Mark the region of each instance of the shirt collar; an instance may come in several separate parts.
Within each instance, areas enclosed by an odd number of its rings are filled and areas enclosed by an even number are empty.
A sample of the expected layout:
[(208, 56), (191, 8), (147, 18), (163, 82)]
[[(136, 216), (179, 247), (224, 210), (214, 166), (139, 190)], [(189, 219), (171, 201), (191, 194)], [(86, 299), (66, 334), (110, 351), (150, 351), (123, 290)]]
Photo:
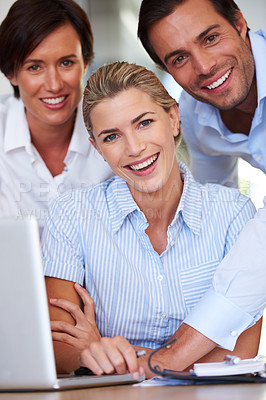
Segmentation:
[(201, 229), (202, 209), (202, 198), (201, 185), (195, 181), (191, 173), (185, 164), (178, 162), (182, 179), (184, 183), (183, 190), (177, 211), (174, 219), (172, 223), (173, 225), (181, 213), (184, 221), (188, 227), (192, 230), (194, 234), (198, 235)]
[[(201, 225), (202, 205), (202, 201), (200, 185), (199, 183), (195, 182), (189, 170), (183, 163), (179, 162), (179, 167), (184, 185), (182, 194), (178, 208), (174, 219), (171, 225), (173, 225), (179, 216), (179, 214), (182, 214), (183, 219), (187, 226), (196, 234), (200, 234)], [(115, 232), (120, 229), (126, 217), (135, 212), (139, 212), (143, 216), (141, 224), (146, 225), (146, 218), (135, 202), (133, 198), (126, 182), (118, 176), (114, 176), (110, 181), (107, 192), (107, 200), (113, 229)]]
[[(17, 99), (12, 96), (10, 99), (10, 103), (7, 118), (7, 127), (5, 135), (4, 147), (4, 151), (7, 152), (23, 147), (27, 150), (29, 154), (33, 154), (30, 133), (26, 118), (24, 105), (21, 99)], [(89, 141), (89, 135), (85, 127), (82, 117), (81, 102), (78, 107), (74, 129), (68, 151), (68, 153), (75, 152), (88, 156), (89, 153), (92, 147)]]
[(14, 150), (18, 148), (24, 147), (29, 150), (31, 142), (30, 134), (25, 114), (24, 105), (21, 99), (17, 99), (12, 96), (9, 101), (7, 117), (5, 136), (4, 143), (4, 151), (7, 152)]
[(82, 154), (86, 157), (88, 155), (91, 148), (92, 147), (89, 141), (89, 135), (83, 121), (82, 111), (82, 107), (81, 103), (78, 105), (76, 119), (73, 133), (69, 147), (68, 152), (73, 152)]
[(266, 83), (265, 76), (266, 54), (266, 31), (259, 30), (255, 33), (250, 31), (249, 36), (251, 44), (253, 56), (255, 61), (256, 77), (257, 82), (258, 102), (258, 108), (260, 105), (260, 101), (266, 97)]
[(115, 176), (110, 179), (109, 184), (107, 188), (107, 201), (109, 209), (111, 222), (112, 222), (112, 227), (115, 232), (119, 230), (123, 223), (126, 217), (130, 214), (136, 211), (141, 212), (139, 208), (135, 202), (133, 198), (126, 182), (121, 177)]

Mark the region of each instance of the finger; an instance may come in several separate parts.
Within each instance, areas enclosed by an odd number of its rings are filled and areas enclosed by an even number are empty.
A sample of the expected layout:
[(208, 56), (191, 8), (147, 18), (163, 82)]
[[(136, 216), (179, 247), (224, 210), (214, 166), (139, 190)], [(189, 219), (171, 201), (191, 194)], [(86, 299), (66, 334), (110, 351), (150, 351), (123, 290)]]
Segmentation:
[(66, 322), (62, 321), (51, 321), (50, 323), (52, 331), (65, 333), (70, 335), (78, 339), (86, 339), (87, 337), (87, 333), (82, 330)]
[(85, 366), (92, 370), (94, 374), (100, 375), (104, 373), (106, 374), (110, 374), (114, 373), (115, 370), (113, 366), (104, 351), (100, 343), (98, 342), (93, 342), (90, 347), (82, 351), (80, 358), (80, 364), (81, 366)]
[(87, 324), (88, 322), (84, 314), (79, 306), (75, 303), (69, 301), (65, 299), (50, 299), (50, 303), (55, 306), (59, 307), (70, 313), (76, 322), (76, 323), (85, 328), (87, 328)]
[(74, 287), (81, 298), (83, 302), (84, 306), (84, 312), (87, 319), (91, 322), (95, 321), (95, 308), (94, 301), (91, 297), (86, 289), (85, 289), (80, 285), (76, 283), (75, 283)]
[(126, 365), (127, 370), (131, 373), (133, 377), (138, 378), (141, 373), (139, 363), (136, 354), (135, 350), (133, 347), (125, 338), (121, 337), (115, 337), (114, 339), (115, 345), (116, 343), (117, 348), (122, 355)]
[[(115, 370), (118, 374), (123, 374), (128, 372), (127, 362), (126, 361), (123, 354), (118, 347), (117, 344), (113, 338), (106, 338), (106, 337), (101, 339), (101, 344), (104, 351), (110, 362)], [(102, 367), (104, 367), (103, 364)]]
[(84, 350), (86, 347), (81, 341), (77, 339), (72, 336), (61, 332), (57, 332), (53, 331), (52, 333), (52, 337), (53, 341), (55, 341), (65, 343), (70, 345), (74, 347), (79, 350)]

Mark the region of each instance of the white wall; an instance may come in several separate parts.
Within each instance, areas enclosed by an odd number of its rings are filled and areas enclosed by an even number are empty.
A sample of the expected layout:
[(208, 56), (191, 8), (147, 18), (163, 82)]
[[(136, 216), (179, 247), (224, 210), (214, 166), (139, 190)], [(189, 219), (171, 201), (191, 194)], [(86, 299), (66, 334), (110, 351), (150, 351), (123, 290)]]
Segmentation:
[[(266, 29), (266, 0), (236, 0), (236, 1), (243, 13), (248, 23), (249, 27), (253, 30), (257, 30), (261, 28)], [(10, 7), (14, 2), (14, 0), (1, 0), (0, 15), (0, 22), (5, 17)], [(11, 86), (6, 78), (0, 73), (0, 94), (12, 92)], [(95, 1), (100, 2), (103, 0), (78, 0), (76, 1), (83, 5), (88, 1), (89, 9), (93, 10), (93, 5)], [(109, 24), (110, 24), (110, 13), (106, 17)], [(93, 26), (93, 11), (90, 16)], [(117, 54), (117, 59), (121, 59), (121, 54)], [(136, 10), (136, 18), (137, 14), (138, 10)], [(145, 66), (148, 61), (146, 59)], [(139, 0), (139, 4), (142, 2)], [(114, 49), (114, 52), (118, 49)], [(140, 60), (135, 60), (138, 62)], [(122, 38), (124, 37), (122, 34)], [(103, 17), (104, 20), (104, 14)]]
[[(12, 92), (12, 88), (9, 82), (1, 72), (0, 73), (0, 94), (11, 92)], [(11, 0), (1, 0), (0, 15), (0, 21), (2, 21), (5, 17), (10, 7), (13, 3), (15, 1)]]

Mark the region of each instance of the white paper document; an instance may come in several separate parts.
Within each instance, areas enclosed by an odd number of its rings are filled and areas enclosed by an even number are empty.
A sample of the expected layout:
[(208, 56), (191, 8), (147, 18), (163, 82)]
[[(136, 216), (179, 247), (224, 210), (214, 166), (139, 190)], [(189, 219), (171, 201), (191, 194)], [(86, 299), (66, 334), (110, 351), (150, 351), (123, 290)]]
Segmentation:
[[(196, 374), (198, 376), (220, 376), (239, 375), (244, 374), (264, 372), (265, 370), (265, 359), (262, 357), (256, 357), (252, 359), (246, 359), (242, 360), (232, 356), (232, 362), (228, 361), (221, 362), (203, 363), (198, 363), (194, 364), (194, 368), (191, 372)], [(234, 363), (235, 359), (237, 361)]]

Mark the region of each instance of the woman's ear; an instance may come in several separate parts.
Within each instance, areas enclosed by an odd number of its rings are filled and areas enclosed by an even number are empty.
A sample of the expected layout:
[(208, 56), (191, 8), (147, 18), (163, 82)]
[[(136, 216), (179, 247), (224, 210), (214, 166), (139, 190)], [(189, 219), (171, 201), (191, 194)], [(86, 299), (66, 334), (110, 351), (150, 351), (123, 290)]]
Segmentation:
[(176, 137), (179, 135), (180, 130), (179, 125), (180, 121), (179, 116), (179, 109), (177, 104), (175, 104), (170, 108), (169, 115), (169, 116), (171, 120), (173, 131), (173, 136)]
[(18, 86), (18, 84), (17, 79), (15, 75), (10, 75), (12, 74), (8, 75), (7, 74), (7, 78), (12, 85), (14, 86)]
[(89, 64), (88, 63), (84, 63), (83, 77), (84, 76), (85, 76), (88, 70)]
[(89, 140), (92, 145), (102, 157), (103, 157), (101, 152), (94, 139), (94, 137), (93, 139), (90, 135)]

